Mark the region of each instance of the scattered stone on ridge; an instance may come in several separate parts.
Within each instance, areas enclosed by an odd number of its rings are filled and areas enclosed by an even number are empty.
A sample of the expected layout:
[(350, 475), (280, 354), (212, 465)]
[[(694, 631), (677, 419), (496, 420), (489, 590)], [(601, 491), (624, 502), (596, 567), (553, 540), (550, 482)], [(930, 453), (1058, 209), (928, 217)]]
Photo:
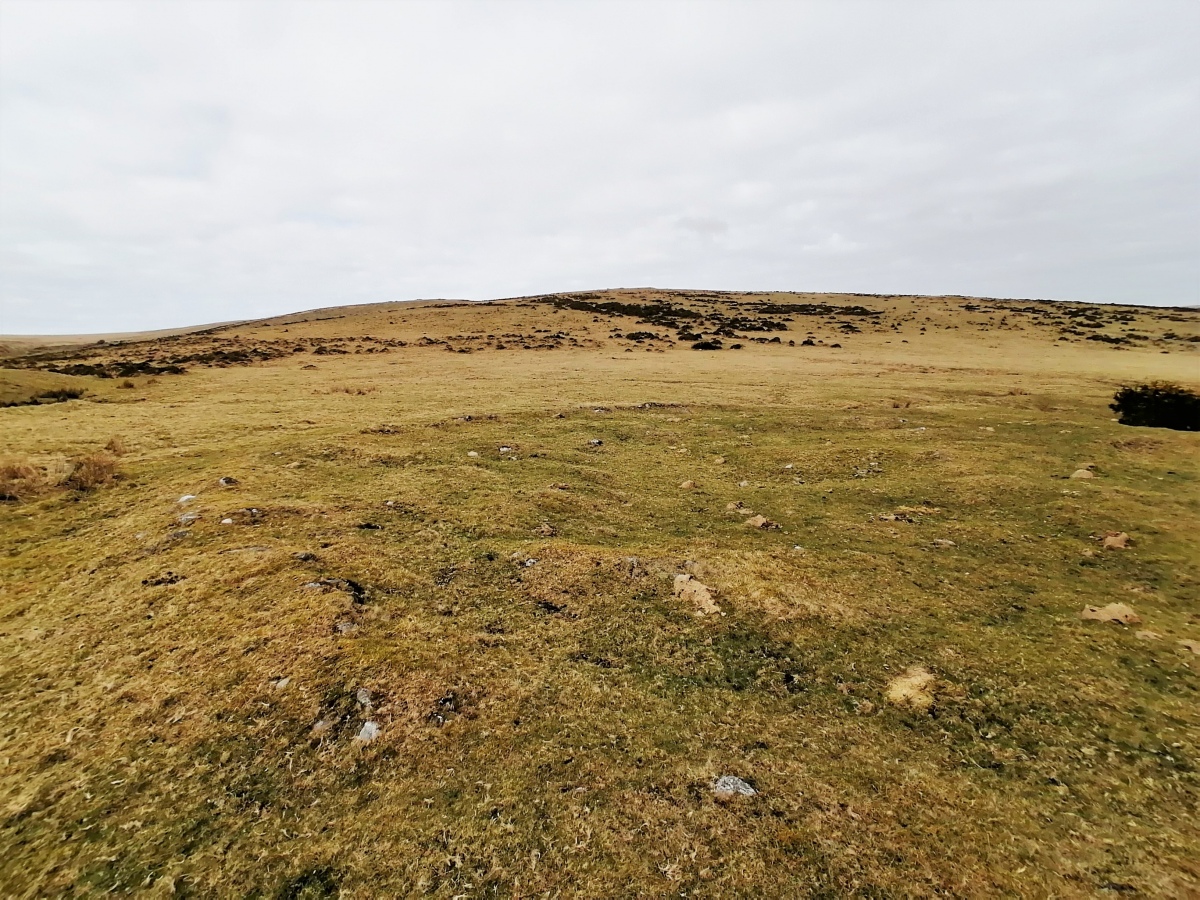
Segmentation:
[(934, 702), (933, 690), (938, 679), (924, 667), (918, 665), (909, 667), (903, 674), (891, 680), (888, 685), (885, 694), (886, 699), (894, 705), (907, 707), (919, 711), (926, 711), (931, 708)]
[(1141, 623), (1141, 619), (1128, 605), (1120, 603), (1113, 603), (1102, 607), (1088, 606), (1079, 614), (1083, 620), (1109, 621), (1124, 625), (1132, 625)]
[(778, 530), (781, 526), (777, 523), (760, 514), (747, 519), (744, 524), (748, 526), (763, 530)]
[(1124, 532), (1106, 532), (1102, 540), (1102, 545), (1105, 550), (1123, 550), (1128, 549), (1130, 538), (1128, 534)]
[(720, 608), (713, 600), (710, 588), (698, 581), (691, 574), (679, 574), (674, 577), (673, 594), (682, 600), (694, 604), (697, 608), (697, 615), (721, 614)]
[(754, 796), (759, 792), (747, 782), (737, 776), (729, 775), (723, 775), (713, 781), (711, 788), (719, 799), (732, 799), (738, 796)]
[(370, 707), (372, 703), (372, 694), (370, 690), (366, 688), (360, 688), (356, 691), (355, 696), (356, 702), (360, 705), (366, 707)]
[(230, 476), (225, 476), (218, 479), (218, 483), (220, 486), (227, 487), (239, 484), (239, 480)]
[(691, 480), (686, 480), (679, 484), (680, 489), (685, 490), (692, 490), (696, 488), (696, 483)]
[(954, 541), (947, 539), (936, 539), (932, 542), (932, 546), (939, 548), (951, 548), (956, 547), (956, 543)]
[(363, 743), (367, 743), (372, 741), (378, 737), (381, 729), (377, 723), (373, 721), (366, 721), (356, 736), (356, 740)]
[(1071, 479), (1092, 479), (1096, 476), (1091, 470), (1082, 468), (1074, 471), (1070, 476)]

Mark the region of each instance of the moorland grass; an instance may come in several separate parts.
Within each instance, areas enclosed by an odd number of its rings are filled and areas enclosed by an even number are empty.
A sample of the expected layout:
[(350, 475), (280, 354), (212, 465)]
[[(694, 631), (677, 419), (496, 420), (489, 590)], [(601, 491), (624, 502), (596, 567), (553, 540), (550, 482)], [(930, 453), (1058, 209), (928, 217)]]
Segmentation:
[[(193, 371), (127, 390), (95, 378), (88, 402), (2, 410), (7, 454), (83, 457), (120, 433), (120, 477), (81, 492), (58, 489), (0, 507), (6, 554), (0, 562), (0, 791), (0, 880), (14, 897), (144, 892), (188, 896), (695, 896), (1089, 896), (1111, 891), (1180, 897), (1198, 889), (1196, 655), (1178, 642), (1199, 639), (1196, 434), (1125, 428), (1106, 409), (1116, 384), (1133, 376), (1185, 379), (1195, 355), (1082, 341), (1055, 348), (1058, 332), (985, 330), (979, 308), (929, 304), (928, 344), (916, 347), (922, 315), (815, 337), (845, 348), (749, 344), (742, 350), (692, 354), (684, 342), (655, 353), (601, 336), (611, 325), (577, 306), (387, 307), (264, 324), (238, 333), (243, 343), (309, 336), (346, 351)], [(936, 676), (926, 711), (888, 704), (888, 682), (917, 664)], [(720, 614), (700, 617), (671, 590), (680, 572), (711, 586)], [(1136, 628), (1079, 619), (1083, 605), (1130, 604), (1143, 621)], [(754, 786), (754, 797), (719, 798), (710, 784), (728, 773)], [(450, 354), (439, 341), (477, 332), (476, 351)], [(1098, 539), (1111, 530), (1131, 535), (1130, 549), (1104, 551)], [(532, 350), (555, 332), (571, 333), (580, 346)], [(780, 524), (778, 531), (747, 526), (751, 510)], [(366, 721), (380, 726), (374, 741), (357, 740)], [(482, 349), (489, 332), (511, 349)]]

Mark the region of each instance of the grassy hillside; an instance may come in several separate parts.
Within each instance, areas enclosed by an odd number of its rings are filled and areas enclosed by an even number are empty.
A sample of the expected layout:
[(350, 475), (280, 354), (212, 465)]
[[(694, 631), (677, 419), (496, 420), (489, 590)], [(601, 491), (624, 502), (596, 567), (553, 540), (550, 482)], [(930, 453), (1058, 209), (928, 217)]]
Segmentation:
[[(1194, 896), (1200, 889), (1197, 793), (1200, 506), (1198, 434), (1119, 426), (1106, 406), (1119, 383), (1160, 377), (1200, 387), (1200, 317), (1195, 312), (973, 299), (619, 291), (468, 304), (395, 304), (327, 310), (173, 336), (49, 350), (7, 360), (1, 384), (71, 383), (80, 399), (0, 408), (0, 448), (10, 500), (0, 506), (0, 885), (13, 897), (102, 895), (312, 897)], [(1082, 609), (1126, 604), (1140, 624), (1081, 619)], [(719, 777), (742, 778), (754, 795), (714, 792)]]

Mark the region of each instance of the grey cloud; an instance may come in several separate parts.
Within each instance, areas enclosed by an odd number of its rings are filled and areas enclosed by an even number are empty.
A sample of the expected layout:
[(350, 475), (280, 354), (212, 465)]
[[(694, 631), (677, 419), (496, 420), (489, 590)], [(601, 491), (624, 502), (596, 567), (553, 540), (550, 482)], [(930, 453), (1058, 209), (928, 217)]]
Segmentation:
[(68, 331), (150, 327), (273, 313), (320, 305), (437, 296), (484, 298), (554, 290), (627, 285), (764, 289), (942, 292), (1177, 304), (1200, 302), (1197, 201), (1200, 76), (1192, 51), (1200, 35), (1200, 8), (1191, 3), (815, 4), (554, 3), (7, 3), (0, 35), (0, 331)]

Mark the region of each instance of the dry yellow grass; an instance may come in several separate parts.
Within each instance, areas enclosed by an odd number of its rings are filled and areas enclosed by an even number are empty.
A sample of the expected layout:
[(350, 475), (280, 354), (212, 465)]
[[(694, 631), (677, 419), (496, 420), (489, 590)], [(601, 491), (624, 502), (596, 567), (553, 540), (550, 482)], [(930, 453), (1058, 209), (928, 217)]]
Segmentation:
[[(119, 452), (122, 477), (82, 494), (60, 486), (0, 507), (0, 760), (0, 881), (9, 895), (580, 897), (671, 896), (1091, 896), (1111, 891), (1182, 897), (1198, 891), (1196, 655), (1179, 642), (1200, 639), (1194, 562), (1200, 556), (1197, 434), (1119, 427), (1105, 405), (1121, 381), (1162, 378), (1197, 385), (1196, 313), (1056, 306), (947, 298), (681, 295), (644, 291), (600, 294), (577, 303), (667, 304), (701, 313), (789, 321), (785, 332), (729, 328), (742, 350), (693, 351), (661, 322), (532, 300), (336, 309), (13, 365), (90, 367), (111, 377), (54, 374), (87, 384), (83, 401), (3, 409), (3, 455), (35, 463)], [(1131, 605), (1154, 638), (1079, 613), (1111, 602)], [(881, 316), (762, 312), (760, 304), (861, 305)], [(923, 669), (928, 703), (888, 703), (889, 684)], [(681, 573), (710, 588), (716, 614), (672, 590)], [(710, 785), (723, 774), (746, 779), (755, 796), (717, 796)], [(1102, 548), (1108, 531), (1130, 535), (1127, 550)], [(778, 531), (746, 527), (753, 514), (780, 524)]]

